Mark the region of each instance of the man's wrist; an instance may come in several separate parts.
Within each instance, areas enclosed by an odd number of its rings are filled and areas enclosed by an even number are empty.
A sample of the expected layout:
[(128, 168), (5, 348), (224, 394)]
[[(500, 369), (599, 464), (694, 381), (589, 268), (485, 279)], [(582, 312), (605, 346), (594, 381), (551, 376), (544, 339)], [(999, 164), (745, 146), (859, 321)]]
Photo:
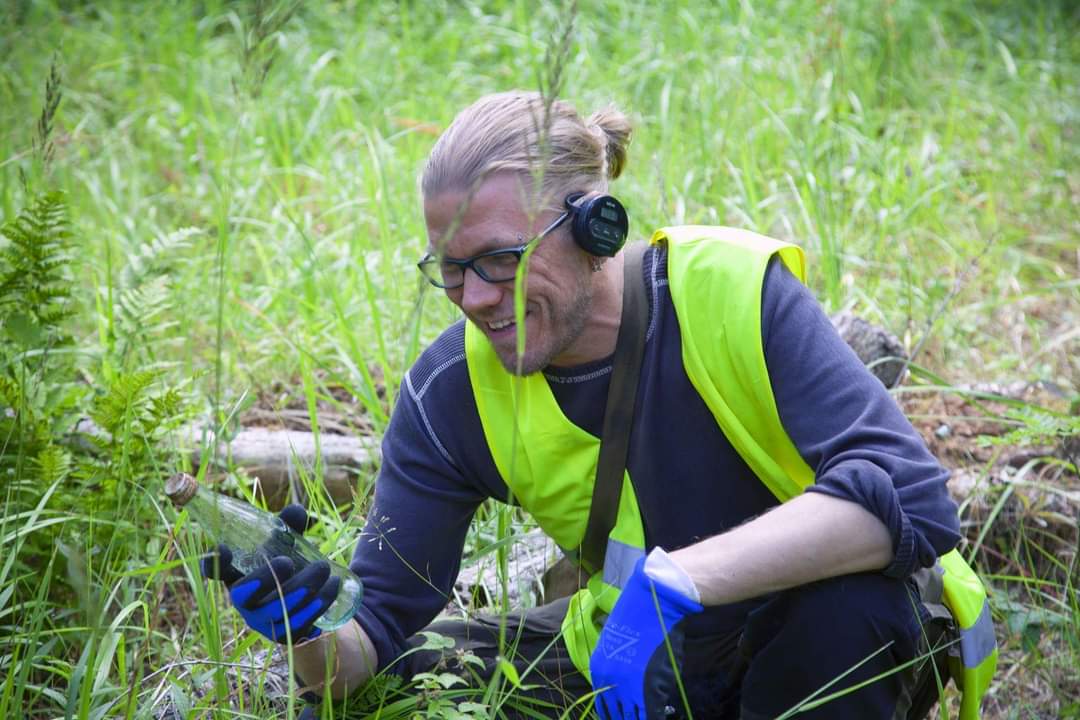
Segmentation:
[(655, 582), (661, 583), (674, 590), (697, 603), (701, 602), (700, 593), (689, 574), (672, 556), (659, 547), (655, 547), (646, 558), (644, 569), (645, 574)]
[(313, 691), (321, 695), (326, 684), (332, 686), (337, 673), (338, 660), (335, 645), (335, 634), (324, 632), (313, 638), (308, 638), (293, 644), (292, 652), (296, 673), (305, 684), (305, 690)]
[[(375, 673), (377, 659), (373, 644), (355, 619), (332, 632), (323, 632), (319, 636), (293, 645), (293, 655), (297, 673), (304, 681), (310, 690), (339, 699), (368, 681)], [(324, 691), (325, 686), (329, 686), (329, 694)]]

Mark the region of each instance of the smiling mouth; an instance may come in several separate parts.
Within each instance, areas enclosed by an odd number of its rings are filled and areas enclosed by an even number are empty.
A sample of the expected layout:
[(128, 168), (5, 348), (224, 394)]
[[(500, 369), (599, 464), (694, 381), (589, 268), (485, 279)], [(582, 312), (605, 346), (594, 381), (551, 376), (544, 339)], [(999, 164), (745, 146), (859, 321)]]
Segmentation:
[[(514, 328), (516, 324), (514, 316), (497, 320), (493, 320), (485, 322), (484, 325), (489, 332), (496, 333), (500, 333), (508, 329)], [(528, 317), (530, 311), (526, 311), (525, 316)]]

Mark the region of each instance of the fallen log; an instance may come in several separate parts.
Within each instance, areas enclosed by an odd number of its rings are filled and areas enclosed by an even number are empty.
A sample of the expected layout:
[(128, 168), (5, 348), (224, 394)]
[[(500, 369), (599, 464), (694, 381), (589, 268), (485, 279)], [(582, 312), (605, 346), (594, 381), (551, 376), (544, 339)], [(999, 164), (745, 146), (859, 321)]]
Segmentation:
[(855, 352), (858, 357), (887, 388), (897, 387), (903, 378), (909, 357), (903, 345), (897, 337), (882, 327), (873, 324), (849, 312), (840, 312), (829, 318), (841, 337)]
[[(506, 591), (511, 607), (527, 607), (555, 599), (545, 581), (547, 570), (562, 553), (552, 540), (537, 528), (517, 536), (508, 548)], [(498, 606), (501, 599), (502, 583), (499, 577), (496, 554), (491, 553), (477, 560), (465, 559), (454, 587), (454, 597), (446, 610), (453, 614), (460, 614), (476, 609)]]
[[(217, 443), (213, 456), (213, 466), (217, 468), (241, 468), (258, 482), (257, 490), (264, 496), (269, 507), (278, 509), (292, 499), (303, 497), (301, 477), (316, 473), (317, 465), (321, 463), (322, 476), (329, 496), (338, 505), (354, 500), (357, 479), (361, 472), (373, 472), (379, 458), (379, 445), (373, 437), (324, 434), (316, 435), (310, 432), (249, 427)], [(197, 467), (203, 463), (203, 448), (212, 445), (211, 439), (201, 429), (189, 429), (188, 447), (192, 447), (192, 463)]]

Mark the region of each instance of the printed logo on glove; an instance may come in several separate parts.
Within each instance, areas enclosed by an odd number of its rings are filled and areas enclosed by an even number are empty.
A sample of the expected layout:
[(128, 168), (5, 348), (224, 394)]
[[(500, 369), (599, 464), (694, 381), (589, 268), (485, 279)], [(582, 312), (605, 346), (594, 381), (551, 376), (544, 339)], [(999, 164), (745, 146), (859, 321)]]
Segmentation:
[(636, 655), (636, 646), (640, 639), (640, 633), (630, 626), (618, 625), (609, 622), (605, 626), (604, 631), (600, 637), (598, 647), (603, 653), (606, 659), (620, 662), (629, 663), (633, 661)]

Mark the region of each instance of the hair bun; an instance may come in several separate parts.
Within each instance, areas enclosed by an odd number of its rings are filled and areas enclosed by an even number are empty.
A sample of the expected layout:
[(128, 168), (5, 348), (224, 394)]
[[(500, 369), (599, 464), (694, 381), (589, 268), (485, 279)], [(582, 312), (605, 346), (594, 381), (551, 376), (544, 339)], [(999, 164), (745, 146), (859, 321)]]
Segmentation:
[(588, 119), (588, 125), (597, 127), (602, 134), (605, 141), (605, 150), (607, 173), (607, 179), (613, 180), (619, 177), (626, 164), (627, 152), (632, 132), (632, 126), (627, 116), (613, 106), (608, 106), (592, 114)]

